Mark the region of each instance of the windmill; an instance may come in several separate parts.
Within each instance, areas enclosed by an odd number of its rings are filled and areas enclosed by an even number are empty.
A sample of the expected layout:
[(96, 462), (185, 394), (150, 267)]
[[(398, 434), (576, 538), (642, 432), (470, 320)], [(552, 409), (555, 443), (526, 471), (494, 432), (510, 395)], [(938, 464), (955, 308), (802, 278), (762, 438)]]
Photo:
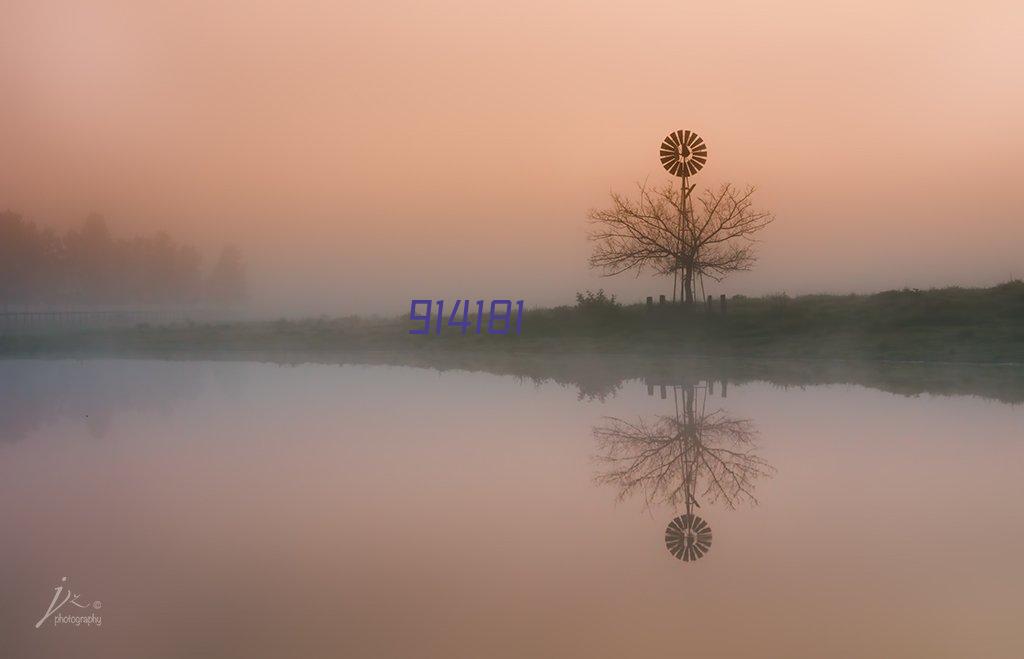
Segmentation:
[[(686, 562), (698, 560), (707, 553), (712, 543), (712, 530), (707, 522), (693, 513), (693, 507), (700, 507), (696, 497), (697, 480), (704, 449), (703, 432), (704, 409), (706, 404), (707, 388), (692, 385), (683, 390), (682, 414), (680, 408), (679, 387), (674, 386), (676, 429), (676, 437), (680, 445), (679, 463), (685, 513), (671, 520), (666, 528), (665, 537), (666, 547), (673, 556)], [(697, 400), (698, 390), (703, 394), (698, 411)]]
[[(706, 557), (712, 545), (712, 529), (708, 522), (697, 515), (704, 503), (722, 503), (731, 510), (743, 499), (757, 503), (753, 493), (756, 479), (770, 476), (774, 470), (756, 451), (756, 429), (750, 420), (731, 417), (722, 409), (709, 410), (707, 405), (711, 382), (684, 376), (679, 384), (673, 384), (674, 413), (633, 420), (610, 417), (592, 430), (600, 448), (596, 459), (608, 467), (596, 475), (597, 482), (618, 486), (620, 500), (635, 494), (643, 494), (649, 511), (666, 504), (676, 511), (665, 528), (664, 544), (673, 557), (688, 563)], [(653, 385), (648, 385), (648, 395), (653, 395)], [(667, 387), (662, 386), (663, 399)]]
[(687, 513), (673, 519), (666, 528), (665, 539), (666, 545), (671, 554), (677, 558), (687, 562), (699, 559), (709, 550), (712, 539), (711, 527), (701, 517)]
[[(660, 148), (659, 155), (662, 165), (670, 174), (681, 178), (681, 202), (678, 225), (678, 230), (681, 243), (684, 223), (688, 218), (688, 198), (694, 186), (688, 184), (688, 178), (702, 169), (707, 160), (708, 154), (707, 146), (703, 139), (694, 132), (687, 130), (678, 130), (668, 135), (663, 141)], [(676, 295), (676, 279), (674, 275), (673, 282), (673, 301)], [(676, 263), (677, 269), (681, 271), (681, 263)]]

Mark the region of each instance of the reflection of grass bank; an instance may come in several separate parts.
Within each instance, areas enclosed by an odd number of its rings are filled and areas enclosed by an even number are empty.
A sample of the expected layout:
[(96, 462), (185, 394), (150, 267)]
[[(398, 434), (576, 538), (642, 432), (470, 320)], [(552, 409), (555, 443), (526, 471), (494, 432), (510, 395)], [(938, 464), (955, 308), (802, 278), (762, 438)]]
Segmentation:
[(944, 289), (924, 291), (891, 291), (868, 296), (829, 296), (730, 298), (726, 315), (701, 309), (686, 314), (669, 307), (651, 312), (642, 305), (593, 304), (528, 311), (523, 320), (522, 336), (460, 335), (457, 328), (443, 327), (441, 336), (413, 336), (406, 331), (417, 325), (403, 318), (378, 322), (354, 318), (209, 325), (180, 325), (45, 336), (0, 338), (0, 354), (14, 355), (71, 353), (176, 354), (216, 351), (300, 351), (304, 353), (325, 351), (394, 350), (434, 353), (466, 352), (617, 353), (875, 360), (1024, 363), (1024, 282), (1013, 282), (987, 289)]

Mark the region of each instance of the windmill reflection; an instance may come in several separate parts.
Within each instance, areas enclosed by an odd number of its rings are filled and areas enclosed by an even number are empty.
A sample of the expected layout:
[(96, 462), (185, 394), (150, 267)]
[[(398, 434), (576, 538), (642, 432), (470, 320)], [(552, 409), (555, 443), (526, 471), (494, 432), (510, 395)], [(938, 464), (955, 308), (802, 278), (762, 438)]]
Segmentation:
[(774, 469), (757, 454), (757, 431), (750, 420), (729, 417), (722, 409), (707, 409), (708, 385), (673, 385), (674, 415), (632, 421), (611, 417), (593, 430), (598, 446), (597, 460), (605, 467), (597, 477), (598, 482), (617, 486), (620, 500), (641, 493), (648, 508), (657, 505), (667, 505), (685, 511), (667, 525), (665, 539), (667, 547), (674, 556), (685, 561), (697, 560), (706, 554), (711, 547), (712, 535), (710, 526), (693, 512), (700, 507), (699, 499), (709, 503), (721, 502), (731, 509), (745, 501), (757, 504), (753, 491), (757, 479), (773, 475)]

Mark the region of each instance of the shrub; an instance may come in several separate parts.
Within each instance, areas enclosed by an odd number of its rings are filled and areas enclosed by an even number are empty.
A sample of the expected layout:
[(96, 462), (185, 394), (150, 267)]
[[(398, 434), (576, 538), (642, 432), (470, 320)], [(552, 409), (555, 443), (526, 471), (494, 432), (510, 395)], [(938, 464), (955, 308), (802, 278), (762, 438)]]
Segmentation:
[(595, 293), (589, 290), (584, 293), (577, 292), (576, 296), (577, 302), (577, 308), (581, 311), (600, 312), (615, 311), (621, 308), (621, 304), (617, 302), (614, 295), (608, 295), (601, 289)]

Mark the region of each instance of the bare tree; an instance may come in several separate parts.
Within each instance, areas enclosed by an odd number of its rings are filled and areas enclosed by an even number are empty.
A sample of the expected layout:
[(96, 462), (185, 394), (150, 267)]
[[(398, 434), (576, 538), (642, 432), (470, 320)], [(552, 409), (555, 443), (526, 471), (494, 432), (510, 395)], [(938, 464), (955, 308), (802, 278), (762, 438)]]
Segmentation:
[(591, 230), (588, 237), (595, 244), (589, 264), (609, 276), (632, 271), (638, 276), (647, 269), (661, 275), (673, 275), (673, 300), (677, 276), (681, 284), (681, 298), (689, 305), (695, 302), (695, 284), (704, 276), (719, 282), (731, 272), (750, 270), (755, 262), (754, 235), (775, 219), (770, 212), (754, 209), (752, 199), (756, 188), (749, 187), (742, 191), (729, 184), (722, 185), (717, 190), (707, 189), (693, 202), (690, 190), (686, 193), (672, 185), (651, 187), (639, 182), (635, 198), (612, 192), (610, 208), (591, 210), (588, 214)]
[(755, 480), (774, 474), (773, 468), (756, 453), (756, 430), (749, 420), (728, 417), (722, 410), (706, 411), (696, 404), (696, 393), (692, 386), (683, 389), (682, 409), (677, 409), (676, 416), (662, 416), (650, 421), (639, 419), (635, 422), (612, 417), (593, 430), (600, 452), (596, 459), (607, 468), (597, 476), (597, 482), (616, 485), (622, 499), (637, 493), (642, 494), (647, 505), (666, 504), (674, 507), (685, 506), (688, 513), (693, 506), (699, 507), (698, 497), (714, 502), (720, 500), (733, 509), (741, 500), (757, 501), (753, 493)]

